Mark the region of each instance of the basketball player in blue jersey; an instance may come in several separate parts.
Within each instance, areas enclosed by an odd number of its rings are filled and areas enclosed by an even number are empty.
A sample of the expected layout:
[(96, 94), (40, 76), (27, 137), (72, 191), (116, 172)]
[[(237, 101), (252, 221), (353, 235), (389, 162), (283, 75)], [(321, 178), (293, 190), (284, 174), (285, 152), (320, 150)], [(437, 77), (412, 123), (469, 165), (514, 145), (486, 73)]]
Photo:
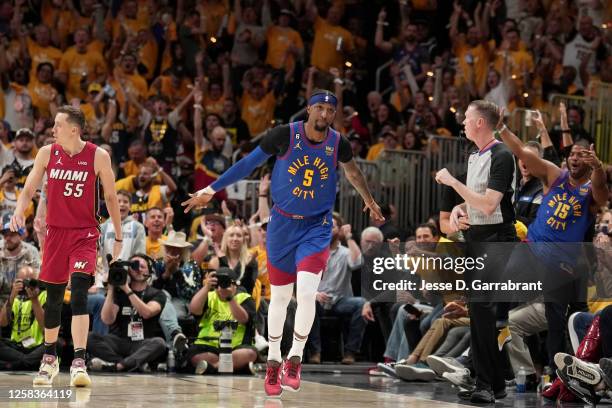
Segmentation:
[[(573, 145), (566, 161), (568, 170), (562, 170), (551, 162), (541, 158), (522, 143), (505, 125), (498, 127), (501, 138), (514, 155), (524, 163), (530, 173), (542, 181), (544, 197), (535, 219), (529, 226), (527, 240), (536, 244), (529, 246), (531, 251), (546, 267), (547, 281), (563, 282), (564, 269), (573, 268), (579, 255), (580, 245), (568, 245), (567, 243), (584, 242), (598, 209), (606, 204), (608, 196), (605, 171), (592, 146), (580, 141)], [(545, 302), (545, 312), (549, 327), (547, 339), (550, 366), (554, 367), (554, 355), (565, 350), (565, 333), (569, 302), (577, 300), (574, 287), (570, 284), (558, 287), (552, 294), (554, 299)], [(542, 393), (546, 397), (555, 397), (553, 388)], [(547, 293), (544, 300), (550, 299), (551, 293)]]
[[(307, 108), (308, 120), (279, 126), (268, 131), (256, 149), (229, 169), (214, 183), (192, 195), (190, 199), (182, 203), (186, 212), (195, 207), (205, 206), (213, 197), (214, 193), (249, 175), (257, 167), (274, 154), (277, 159), (272, 173), (271, 184), (273, 206), (267, 232), (268, 271), (270, 275), (271, 291), (268, 320), (269, 351), (265, 385), (266, 394), (271, 397), (280, 397), (282, 390), (299, 391), (300, 385), (301, 361), (303, 350), (315, 316), (315, 299), (322, 272), (326, 266), (332, 233), (332, 212), (336, 197), (337, 165), (339, 161), (347, 178), (360, 194), (365, 203), (364, 211), (369, 210), (372, 217), (377, 220), (384, 220), (379, 207), (370, 193), (366, 181), (353, 159), (350, 143), (331, 127), (336, 113), (337, 99), (332, 92), (318, 90), (310, 97)], [(292, 296), (294, 283), (297, 284), (296, 294), (297, 300), (293, 343), (286, 360), (282, 362), (280, 347), (287, 307)]]

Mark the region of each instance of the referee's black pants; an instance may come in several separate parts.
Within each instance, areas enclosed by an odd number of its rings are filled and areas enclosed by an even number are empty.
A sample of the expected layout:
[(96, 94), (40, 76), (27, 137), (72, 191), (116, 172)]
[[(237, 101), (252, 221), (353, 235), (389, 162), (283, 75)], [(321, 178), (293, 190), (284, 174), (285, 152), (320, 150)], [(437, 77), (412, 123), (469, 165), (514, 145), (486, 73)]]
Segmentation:
[[(497, 340), (496, 317), (497, 308), (495, 302), (485, 292), (470, 294), (468, 305), (469, 309), (472, 359), (476, 378), (476, 388), (490, 390), (495, 393), (505, 389), (504, 364)], [(498, 277), (504, 269), (505, 260), (495, 256), (494, 253), (496, 248), (491, 244), (479, 245), (480, 243), (517, 242), (515, 227), (512, 223), (481, 226), (471, 226), (466, 233), (468, 255), (475, 258), (481, 256), (486, 251), (487, 257), (484, 270), (475, 275), (466, 276), (467, 280), (475, 279), (496, 273)]]

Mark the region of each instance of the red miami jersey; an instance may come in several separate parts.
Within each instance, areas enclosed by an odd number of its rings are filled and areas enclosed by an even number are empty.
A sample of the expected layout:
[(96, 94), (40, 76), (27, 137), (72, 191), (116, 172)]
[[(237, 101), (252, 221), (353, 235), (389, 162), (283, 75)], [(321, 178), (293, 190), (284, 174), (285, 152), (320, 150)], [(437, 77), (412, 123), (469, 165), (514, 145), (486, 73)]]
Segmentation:
[(98, 212), (98, 185), (94, 167), (94, 159), (97, 146), (87, 141), (81, 152), (71, 157), (63, 149), (59, 144), (52, 144), (50, 158), (46, 170), (48, 183), (47, 188), (47, 214), (46, 219), (47, 225), (58, 228), (73, 228), (71, 229), (94, 227), (99, 225), (97, 216)]

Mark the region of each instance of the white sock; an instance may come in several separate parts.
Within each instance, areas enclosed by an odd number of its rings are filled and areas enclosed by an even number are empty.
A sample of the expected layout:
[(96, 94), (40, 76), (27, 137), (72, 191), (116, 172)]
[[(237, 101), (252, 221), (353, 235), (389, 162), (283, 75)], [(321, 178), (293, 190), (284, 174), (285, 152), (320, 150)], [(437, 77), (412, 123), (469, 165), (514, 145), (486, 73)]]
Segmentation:
[(293, 293), (293, 284), (291, 284), (280, 286), (271, 285), (271, 295), (268, 313), (268, 340), (269, 344), (268, 353), (268, 360), (273, 360), (278, 362), (282, 362), (281, 349), (280, 350), (283, 330), (287, 309)]
[(302, 358), (304, 348), (314, 320), (316, 308), (315, 306), (316, 294), (323, 273), (316, 274), (299, 270), (297, 277), (297, 292), (296, 290), (297, 305), (294, 328), (294, 334), (292, 347), (288, 354), (288, 358), (295, 356)]

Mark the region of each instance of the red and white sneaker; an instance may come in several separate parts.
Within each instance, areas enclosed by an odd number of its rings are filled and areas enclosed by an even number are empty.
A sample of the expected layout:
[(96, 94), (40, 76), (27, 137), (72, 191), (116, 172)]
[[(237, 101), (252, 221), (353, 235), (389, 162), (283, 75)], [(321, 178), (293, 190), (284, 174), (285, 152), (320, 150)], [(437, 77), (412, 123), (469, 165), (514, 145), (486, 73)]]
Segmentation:
[(282, 369), (282, 388), (289, 391), (296, 392), (300, 390), (301, 370), (301, 358), (297, 356), (294, 356), (289, 359), (284, 361)]
[(267, 397), (280, 397), (283, 390), (281, 386), (281, 363), (272, 360), (268, 360), (264, 386)]

